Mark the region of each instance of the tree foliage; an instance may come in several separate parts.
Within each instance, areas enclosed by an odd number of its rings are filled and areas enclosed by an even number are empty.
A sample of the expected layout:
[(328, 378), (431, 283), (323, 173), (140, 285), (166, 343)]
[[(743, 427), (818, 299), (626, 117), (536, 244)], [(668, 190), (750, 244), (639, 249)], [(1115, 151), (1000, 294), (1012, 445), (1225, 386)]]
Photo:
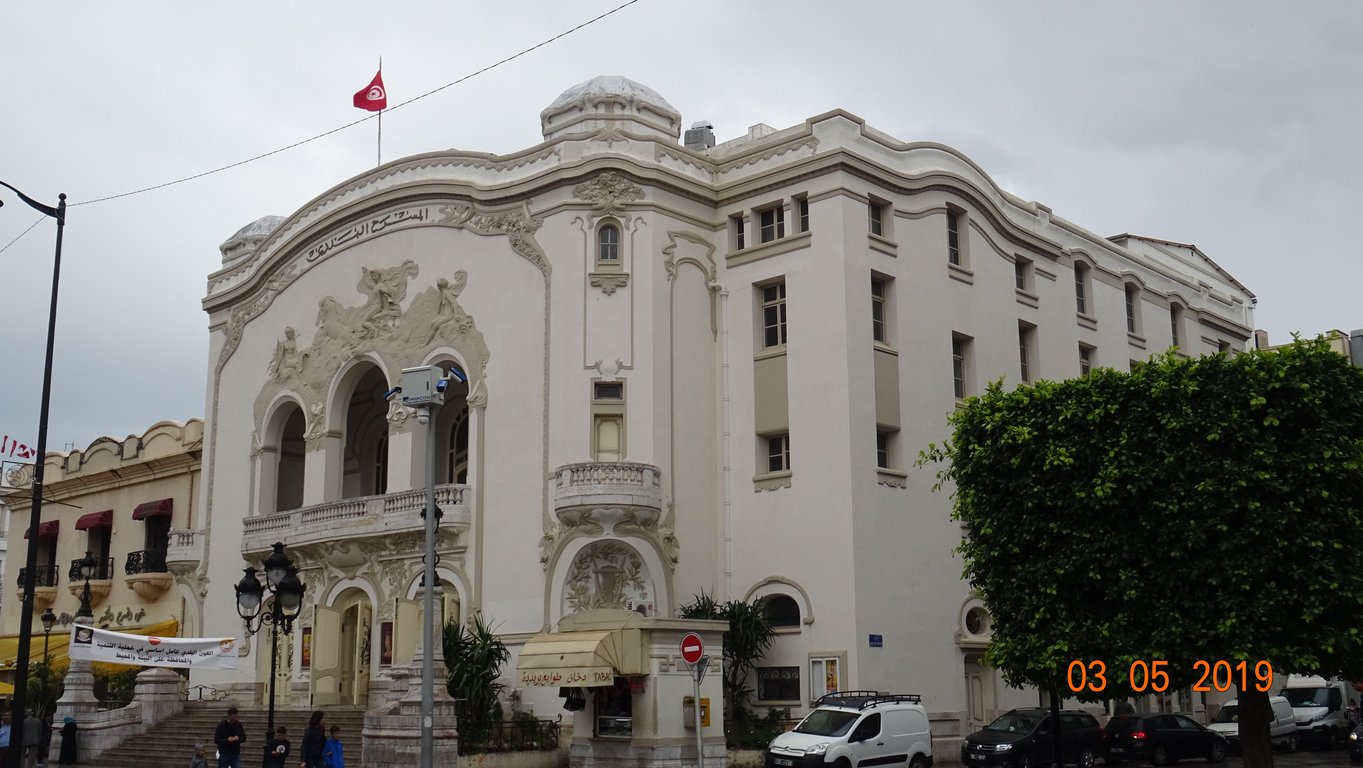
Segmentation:
[(775, 638), (775, 632), (766, 615), (764, 607), (758, 600), (748, 603), (739, 600), (719, 601), (703, 591), (689, 603), (680, 607), (679, 616), (683, 618), (721, 620), (729, 622), (729, 629), (724, 633), (723, 670), (726, 711), (732, 719), (742, 721), (750, 719), (747, 705), (754, 691), (747, 683), (747, 678), (756, 661), (760, 660)]
[(474, 741), (484, 739), (494, 723), (500, 720), (502, 714), (499, 698), (506, 686), (499, 681), (501, 669), (510, 659), (509, 650), (497, 634), (483, 622), (482, 617), (475, 613), (468, 628), (453, 619), (443, 626), (443, 652), (447, 667), (447, 689), (452, 697), (464, 700), (457, 709), (457, 724), (461, 737)]
[(1105, 697), (1124, 693), (1131, 662), (1164, 660), (1174, 687), (1196, 682), (1195, 660), (1270, 661), (1277, 673), (1363, 674), (1363, 371), (1320, 341), (1300, 341), (1279, 350), (1186, 359), (1169, 352), (1127, 374), (1104, 368), (1085, 377), (1005, 391), (997, 383), (952, 414), (950, 442), (926, 450), (923, 460), (947, 460), (938, 480), (955, 487), (954, 514), (969, 530), (960, 548), (966, 576), (992, 614), (993, 640), (986, 658), (1012, 683), (1068, 692), (1066, 670), (1072, 660), (1103, 660), (1107, 668)]

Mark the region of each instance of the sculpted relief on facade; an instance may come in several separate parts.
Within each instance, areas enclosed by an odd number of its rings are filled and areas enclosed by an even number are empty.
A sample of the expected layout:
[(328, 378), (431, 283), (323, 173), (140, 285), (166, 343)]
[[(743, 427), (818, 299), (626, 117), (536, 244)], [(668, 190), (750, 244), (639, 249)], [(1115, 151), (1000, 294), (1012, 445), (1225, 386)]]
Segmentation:
[[(472, 316), (459, 304), (459, 296), (469, 282), (467, 272), (460, 270), (414, 295), (404, 311), (410, 282), (419, 276), (418, 264), (407, 259), (394, 267), (363, 267), (355, 290), (365, 297), (363, 303), (347, 305), (331, 295), (320, 299), (312, 344), (302, 349), (296, 329), (285, 327), (267, 369), (267, 380), (255, 403), (256, 424), (262, 424), (266, 410), (279, 394), (285, 391), (301, 399), (307, 418), (306, 437), (311, 449), (327, 436), (326, 400), (333, 377), (346, 361), (377, 351), (391, 370), (387, 371), (389, 382), (399, 379), (401, 363), (425, 359), (437, 348), (450, 347), (459, 352), (469, 369), (471, 405), (485, 403), (484, 383), (490, 354)], [(406, 424), (406, 418), (390, 414), (390, 423), (399, 428)]]
[(569, 568), (563, 588), (563, 609), (565, 614), (601, 608), (616, 608), (634, 611), (646, 616), (654, 616), (656, 595), (651, 575), (642, 557), (628, 544), (611, 539), (591, 543), (580, 551)]

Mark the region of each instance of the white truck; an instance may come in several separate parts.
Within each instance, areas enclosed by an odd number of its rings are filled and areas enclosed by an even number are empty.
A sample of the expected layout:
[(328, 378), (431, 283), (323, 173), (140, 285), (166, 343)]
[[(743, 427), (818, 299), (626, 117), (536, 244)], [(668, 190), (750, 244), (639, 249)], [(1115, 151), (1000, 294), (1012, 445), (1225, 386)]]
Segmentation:
[(1290, 675), (1280, 695), (1286, 698), (1293, 710), (1299, 739), (1304, 743), (1317, 743), (1329, 747), (1336, 747), (1344, 744), (1352, 728), (1348, 718), (1347, 708), (1352, 702), (1356, 707), (1359, 695), (1349, 683), (1339, 678), (1328, 679), (1318, 676), (1306, 676)]

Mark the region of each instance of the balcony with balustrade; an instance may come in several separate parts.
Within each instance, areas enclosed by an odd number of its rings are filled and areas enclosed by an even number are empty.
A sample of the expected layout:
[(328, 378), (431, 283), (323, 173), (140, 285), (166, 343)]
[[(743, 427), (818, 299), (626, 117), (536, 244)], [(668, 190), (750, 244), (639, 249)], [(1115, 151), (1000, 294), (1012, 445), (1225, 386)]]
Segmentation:
[(129, 552), (125, 564), (125, 580), (134, 591), (145, 600), (153, 602), (172, 587), (175, 579), (168, 569), (168, 549), (153, 549)]
[[(242, 552), (247, 555), (268, 552), (275, 541), (286, 541), (292, 551), (314, 544), (371, 539), (378, 540), (402, 534), (418, 534), (424, 530), (425, 488), (401, 492), (345, 499), (249, 518), (244, 521)], [(444, 484), (435, 486), (435, 502), (442, 515), (440, 519), (441, 530), (461, 535), (471, 524), (472, 490), (468, 485)]]
[[(35, 569), (34, 600), (35, 605), (41, 607), (48, 607), (54, 602), (59, 578), (59, 566), (55, 565), (39, 566)], [(27, 567), (20, 567), (16, 587), (21, 601), (30, 581)]]
[(567, 528), (589, 523), (611, 530), (618, 523), (630, 523), (646, 529), (654, 528), (662, 511), (661, 470), (653, 465), (629, 462), (583, 462), (560, 466), (551, 476), (556, 517)]
[[(96, 568), (89, 581), (92, 607), (97, 606), (107, 597), (111, 590), (114, 571), (114, 561), (113, 557), (95, 558)], [(71, 594), (78, 597), (82, 594), (85, 582), (80, 569), (83, 557), (72, 560), (68, 573), (68, 589)]]

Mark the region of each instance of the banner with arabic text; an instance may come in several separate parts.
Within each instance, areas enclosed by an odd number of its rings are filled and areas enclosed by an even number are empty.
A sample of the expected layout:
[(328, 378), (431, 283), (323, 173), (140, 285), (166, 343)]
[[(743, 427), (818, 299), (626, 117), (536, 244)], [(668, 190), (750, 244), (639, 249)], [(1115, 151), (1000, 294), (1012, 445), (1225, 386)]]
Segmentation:
[(130, 665), (190, 668), (234, 669), (237, 665), (237, 642), (235, 638), (183, 638), (134, 635), (79, 624), (73, 626), (68, 652), (70, 658)]

